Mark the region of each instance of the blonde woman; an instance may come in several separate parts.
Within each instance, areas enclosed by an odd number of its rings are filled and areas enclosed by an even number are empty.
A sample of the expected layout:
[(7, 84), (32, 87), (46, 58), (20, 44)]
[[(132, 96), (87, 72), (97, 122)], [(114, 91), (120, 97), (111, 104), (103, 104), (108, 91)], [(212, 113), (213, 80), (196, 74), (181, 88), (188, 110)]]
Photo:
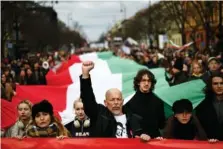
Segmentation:
[(27, 137), (57, 137), (58, 139), (62, 139), (71, 135), (69, 133), (67, 130), (62, 124), (54, 115), (53, 111), (53, 107), (51, 103), (46, 100), (42, 100), (42, 101), (34, 105), (32, 109), (32, 123), (27, 130), (27, 134), (26, 132)]
[(25, 136), (25, 132), (28, 126), (31, 122), (31, 117), (32, 105), (30, 101), (28, 100), (24, 100), (20, 102), (17, 107), (18, 115), (18, 119), (15, 124), (8, 129), (6, 133), (6, 137), (10, 137), (23, 138)]
[(82, 99), (77, 99), (79, 100), (75, 100), (73, 106), (74, 111), (75, 115), (75, 117), (73, 121), (65, 125), (65, 126), (70, 133), (72, 137), (89, 137), (90, 135), (90, 120), (86, 115), (84, 109), (83, 104), (81, 100)]
[(203, 74), (203, 69), (202, 64), (197, 61), (193, 61), (191, 65), (191, 74), (190, 72), (191, 76), (190, 74), (190, 80), (199, 79), (200, 79)]

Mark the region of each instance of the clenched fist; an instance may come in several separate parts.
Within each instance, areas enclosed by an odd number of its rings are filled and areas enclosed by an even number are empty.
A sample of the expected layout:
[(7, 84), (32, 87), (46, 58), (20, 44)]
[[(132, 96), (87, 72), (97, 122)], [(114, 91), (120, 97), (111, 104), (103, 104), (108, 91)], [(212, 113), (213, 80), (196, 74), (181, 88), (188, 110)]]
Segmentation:
[(86, 61), (82, 63), (82, 77), (84, 78), (88, 78), (89, 77), (89, 73), (94, 67), (94, 62), (90, 61)]

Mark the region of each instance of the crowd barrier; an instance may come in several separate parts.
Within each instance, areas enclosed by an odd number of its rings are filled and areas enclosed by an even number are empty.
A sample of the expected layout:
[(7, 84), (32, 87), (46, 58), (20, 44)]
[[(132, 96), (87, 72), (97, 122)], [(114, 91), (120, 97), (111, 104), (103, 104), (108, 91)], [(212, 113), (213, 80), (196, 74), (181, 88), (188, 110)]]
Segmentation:
[(148, 142), (141, 142), (138, 138), (136, 139), (107, 139), (101, 138), (93, 139), (83, 138), (85, 139), (79, 138), (81, 139), (75, 138), (68, 138), (61, 140), (59, 140), (55, 138), (26, 138), (22, 140), (15, 139), (9, 138), (2, 138), (1, 141), (1, 145), (2, 149), (223, 149), (223, 141), (220, 141), (216, 143), (211, 144), (206, 141), (199, 141), (193, 140), (194, 141), (177, 140), (169, 140), (169, 139), (158, 141), (160, 140), (152, 140)]

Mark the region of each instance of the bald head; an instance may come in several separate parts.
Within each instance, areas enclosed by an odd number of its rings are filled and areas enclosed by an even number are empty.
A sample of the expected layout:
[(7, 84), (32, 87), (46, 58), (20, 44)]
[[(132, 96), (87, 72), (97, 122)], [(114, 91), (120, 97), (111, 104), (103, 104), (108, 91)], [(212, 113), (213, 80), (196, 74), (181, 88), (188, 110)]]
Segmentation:
[(107, 107), (110, 112), (111, 112), (115, 115), (121, 115), (123, 114), (122, 110), (123, 102), (122, 94), (120, 90), (116, 88), (111, 88), (113, 89), (110, 89), (107, 91), (105, 97), (106, 95), (106, 99), (104, 101), (105, 106)]
[(108, 90), (105, 95), (106, 99), (106, 100), (112, 97), (116, 96), (117, 99), (117, 97), (122, 99), (122, 94), (120, 90), (116, 88), (112, 88)]

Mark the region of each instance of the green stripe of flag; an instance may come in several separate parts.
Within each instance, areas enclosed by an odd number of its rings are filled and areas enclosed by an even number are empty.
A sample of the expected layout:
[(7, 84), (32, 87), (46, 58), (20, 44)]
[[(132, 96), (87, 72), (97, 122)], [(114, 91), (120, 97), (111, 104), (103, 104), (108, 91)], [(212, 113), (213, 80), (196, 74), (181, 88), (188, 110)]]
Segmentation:
[[(165, 113), (168, 118), (172, 113), (171, 107), (174, 102), (182, 98), (186, 98), (190, 100), (193, 104), (194, 109), (204, 98), (203, 88), (205, 87), (205, 83), (201, 80), (196, 80), (170, 87), (166, 81), (164, 76), (165, 70), (162, 68), (157, 68), (155, 69), (150, 69), (151, 72), (155, 75), (157, 82), (156, 86), (155, 87), (155, 94), (163, 100), (165, 104)], [(123, 77), (122, 78), (122, 89), (123, 97), (125, 98), (129, 96), (134, 93), (133, 84), (134, 76), (135, 78), (137, 71), (144, 68), (148, 69), (146, 67), (138, 64), (134, 61), (128, 59), (124, 59), (114, 56), (113, 56), (112, 52), (102, 52), (97, 54), (100, 59), (106, 60), (109, 66), (112, 73), (121, 73)]]

